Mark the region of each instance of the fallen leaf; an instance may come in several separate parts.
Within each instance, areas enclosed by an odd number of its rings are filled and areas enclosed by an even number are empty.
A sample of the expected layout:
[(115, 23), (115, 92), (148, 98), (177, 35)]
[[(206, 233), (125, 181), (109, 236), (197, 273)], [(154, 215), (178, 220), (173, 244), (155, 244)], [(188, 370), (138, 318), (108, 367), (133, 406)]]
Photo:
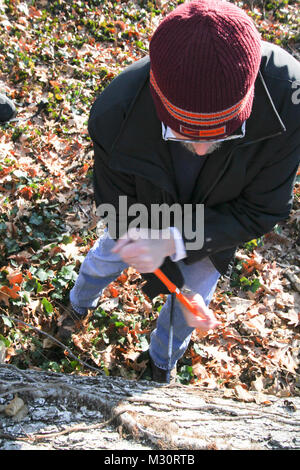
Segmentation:
[(109, 285), (109, 290), (111, 294), (111, 296), (115, 298), (119, 296), (119, 292), (118, 289), (114, 288), (116, 287), (110, 286)]
[(237, 385), (234, 390), (235, 392), (235, 396), (238, 400), (246, 402), (254, 402), (255, 400), (254, 396), (245, 389), (240, 385)]
[(251, 382), (251, 385), (250, 390), (256, 391), (258, 392), (262, 391), (265, 387), (265, 382), (262, 376), (258, 376), (255, 380)]
[(114, 297), (106, 300), (105, 301), (100, 303), (99, 306), (105, 311), (111, 311), (118, 306), (119, 302), (119, 298), (118, 297)]

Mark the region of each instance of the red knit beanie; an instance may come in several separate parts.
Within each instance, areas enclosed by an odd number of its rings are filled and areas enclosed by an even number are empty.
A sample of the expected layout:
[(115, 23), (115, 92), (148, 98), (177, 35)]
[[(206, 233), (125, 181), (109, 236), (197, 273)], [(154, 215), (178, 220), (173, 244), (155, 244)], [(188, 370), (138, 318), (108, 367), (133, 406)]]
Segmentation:
[(189, 138), (208, 140), (222, 139), (234, 132), (250, 116), (254, 94), (254, 84), (259, 68), (261, 57), (260, 37), (251, 19), (243, 10), (231, 3), (221, 0), (195, 0), (181, 5), (166, 16), (155, 32), (150, 43), (150, 86), (159, 119), (172, 129)]

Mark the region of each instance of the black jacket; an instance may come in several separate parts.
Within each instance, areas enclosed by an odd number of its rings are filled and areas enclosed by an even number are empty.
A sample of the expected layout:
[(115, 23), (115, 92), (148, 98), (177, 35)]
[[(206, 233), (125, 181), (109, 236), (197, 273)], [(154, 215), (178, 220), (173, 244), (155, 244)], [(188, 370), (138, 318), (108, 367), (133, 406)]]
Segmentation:
[[(238, 245), (263, 235), (271, 230), (278, 221), (287, 218), (292, 205), (293, 184), (299, 163), (300, 145), (300, 110), (298, 86), (300, 86), (300, 64), (289, 54), (274, 44), (264, 43), (260, 70), (255, 85), (255, 96), (251, 115), (246, 124), (245, 138), (224, 142), (217, 152), (207, 156), (193, 194), (193, 203), (204, 203), (205, 242), (200, 250), (188, 250), (184, 262), (190, 264), (208, 256), (221, 274), (225, 273)], [(168, 143), (161, 138), (161, 124), (157, 117), (149, 88), (149, 58), (145, 57), (127, 68), (117, 77), (110, 84), (97, 99), (92, 108), (89, 121), (89, 133), (93, 141), (95, 154), (94, 169), (94, 184), (96, 204), (111, 203), (119, 207), (118, 195), (128, 195), (128, 205), (138, 202), (150, 207), (151, 203), (171, 205), (178, 201)], [(178, 267), (167, 258), (162, 268), (180, 286), (184, 283)], [(145, 290), (151, 297), (166, 291), (153, 274), (143, 276), (152, 281)], [(195, 218), (191, 212), (192, 224)]]

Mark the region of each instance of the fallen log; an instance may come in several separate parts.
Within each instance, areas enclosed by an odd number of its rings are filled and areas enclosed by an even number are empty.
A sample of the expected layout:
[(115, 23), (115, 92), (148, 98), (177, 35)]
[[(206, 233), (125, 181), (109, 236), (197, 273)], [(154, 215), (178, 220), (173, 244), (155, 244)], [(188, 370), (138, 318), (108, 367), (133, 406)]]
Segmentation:
[[(0, 449), (20, 448), (33, 449), (45, 448), (50, 449), (170, 449), (203, 450), (211, 449), (222, 450), (250, 450), (300, 449), (299, 425), (300, 421), (300, 397), (279, 398), (274, 396), (239, 390), (209, 390), (201, 387), (188, 385), (162, 385), (154, 382), (126, 380), (120, 377), (69, 375), (33, 370), (20, 370), (10, 365), (0, 363)], [(7, 413), (7, 407), (14, 400), (20, 409), (15, 413)]]

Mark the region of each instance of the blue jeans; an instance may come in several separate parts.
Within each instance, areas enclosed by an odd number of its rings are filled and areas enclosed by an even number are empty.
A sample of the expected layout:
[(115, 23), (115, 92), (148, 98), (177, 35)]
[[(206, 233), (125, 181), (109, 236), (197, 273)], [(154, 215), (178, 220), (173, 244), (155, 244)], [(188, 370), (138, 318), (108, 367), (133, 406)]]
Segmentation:
[[(87, 310), (96, 308), (103, 290), (109, 283), (115, 280), (128, 265), (122, 261), (120, 255), (110, 252), (115, 243), (109, 236), (106, 230), (90, 250), (81, 266), (79, 274), (74, 286), (70, 293), (70, 300), (73, 308), (79, 314), (85, 314)], [(172, 369), (178, 360), (182, 357), (188, 346), (193, 329), (186, 324), (179, 302), (175, 299), (173, 314), (173, 328), (174, 332), (173, 339), (172, 355), (170, 363), (168, 357), (168, 346), (170, 319), (170, 313), (171, 295), (169, 295), (159, 314), (157, 321), (156, 328), (151, 334), (150, 348), (149, 353), (154, 363), (162, 369), (168, 370), (170, 364)], [(220, 275), (211, 262), (209, 258), (205, 258), (191, 265), (187, 265), (182, 261), (177, 262), (185, 280), (185, 286), (202, 295), (206, 305), (210, 302), (214, 292)]]

